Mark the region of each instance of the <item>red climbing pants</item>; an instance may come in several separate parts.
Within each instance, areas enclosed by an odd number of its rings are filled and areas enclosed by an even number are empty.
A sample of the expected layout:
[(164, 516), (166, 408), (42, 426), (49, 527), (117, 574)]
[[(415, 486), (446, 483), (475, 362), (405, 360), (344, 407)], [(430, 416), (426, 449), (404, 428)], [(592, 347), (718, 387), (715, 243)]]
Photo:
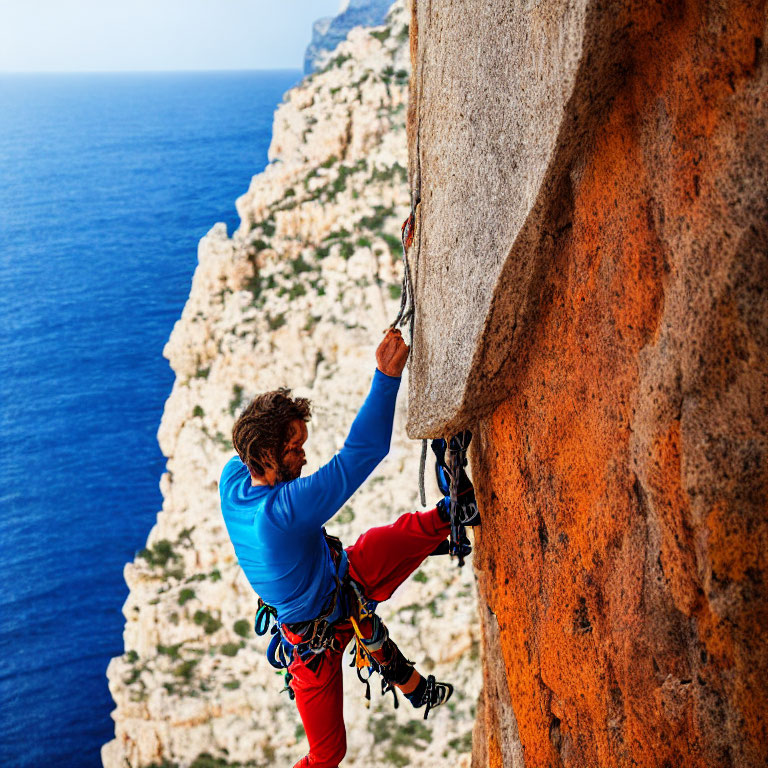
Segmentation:
[[(346, 548), (351, 577), (361, 585), (367, 598), (380, 602), (388, 599), (394, 591), (422, 562), (447, 535), (451, 526), (441, 520), (437, 508), (429, 511), (404, 514), (390, 525), (373, 528), (362, 534), (354, 544)], [(314, 672), (299, 659), (294, 659), (289, 668), (297, 706), (309, 743), (309, 754), (296, 763), (294, 768), (336, 768), (346, 753), (346, 736), (343, 718), (342, 677), (341, 666), (343, 651), (355, 633), (347, 624), (343, 624), (336, 630), (340, 651), (325, 651)]]

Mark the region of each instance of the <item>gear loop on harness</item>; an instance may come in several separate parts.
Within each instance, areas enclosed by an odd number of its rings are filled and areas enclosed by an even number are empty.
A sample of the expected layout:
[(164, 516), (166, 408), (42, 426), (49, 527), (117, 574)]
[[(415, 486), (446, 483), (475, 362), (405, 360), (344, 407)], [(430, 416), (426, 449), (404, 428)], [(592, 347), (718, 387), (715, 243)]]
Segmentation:
[(260, 598), (259, 598), (257, 611), (255, 619), (254, 630), (258, 636), (262, 636), (266, 634), (269, 629), (272, 619), (277, 617), (277, 612), (273, 607), (267, 604)]

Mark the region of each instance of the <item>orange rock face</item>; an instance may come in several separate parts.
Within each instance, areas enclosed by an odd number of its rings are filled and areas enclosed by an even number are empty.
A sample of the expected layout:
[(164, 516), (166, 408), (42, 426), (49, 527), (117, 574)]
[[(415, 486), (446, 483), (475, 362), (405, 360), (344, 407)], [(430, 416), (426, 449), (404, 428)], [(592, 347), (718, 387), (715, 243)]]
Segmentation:
[[(486, 648), (487, 686), (505, 669), (509, 698), (485, 695), (475, 747), (476, 765), (574, 766), (762, 766), (768, 764), (768, 393), (768, 126), (765, 3), (674, 2), (637, 5), (630, 14), (624, 79), (588, 143), (575, 154), (558, 204), (565, 209), (544, 274), (536, 284), (528, 323), (504, 376), (505, 400), (477, 427), (470, 460), (485, 520), (477, 535), (476, 561), (483, 605), (498, 621), (498, 646)], [(522, 751), (511, 763), (499, 741), (499, 718), (511, 704)]]

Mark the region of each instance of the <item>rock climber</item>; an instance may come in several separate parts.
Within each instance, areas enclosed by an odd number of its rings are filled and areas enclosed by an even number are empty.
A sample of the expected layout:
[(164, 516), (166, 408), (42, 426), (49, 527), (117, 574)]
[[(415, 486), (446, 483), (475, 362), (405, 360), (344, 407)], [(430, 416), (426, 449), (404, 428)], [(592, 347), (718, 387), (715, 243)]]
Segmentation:
[[(233, 428), (233, 445), (238, 454), (225, 465), (220, 483), (222, 513), (242, 570), (260, 598), (260, 605), (273, 611), (287, 665), (289, 682), (309, 743), (309, 753), (293, 767), (335, 768), (346, 754), (346, 734), (343, 720), (341, 663), (344, 649), (355, 638), (358, 660), (382, 674), (382, 690), (399, 689), (414, 707), (429, 710), (449, 700), (453, 686), (421, 675), (393, 642), (375, 610), (430, 554), (444, 552), (451, 521), (446, 498), (430, 511), (405, 513), (392, 523), (368, 530), (346, 549), (322, 527), (340, 509), (389, 452), (397, 394), (409, 350), (399, 331), (390, 327), (376, 352), (377, 365), (369, 394), (353, 422), (343, 448), (315, 473), (300, 477), (306, 460), (303, 446), (308, 437), (309, 401), (282, 389), (257, 396), (240, 415)], [(469, 513), (463, 516), (467, 525), (479, 523), (472, 486), (462, 468), (461, 499)]]

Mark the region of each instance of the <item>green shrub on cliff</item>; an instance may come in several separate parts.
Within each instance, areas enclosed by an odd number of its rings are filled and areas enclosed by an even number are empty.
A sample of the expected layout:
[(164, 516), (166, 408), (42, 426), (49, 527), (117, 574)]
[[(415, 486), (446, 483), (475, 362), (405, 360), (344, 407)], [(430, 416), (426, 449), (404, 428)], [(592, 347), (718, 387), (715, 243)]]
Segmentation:
[[(260, 764), (252, 762), (245, 763), (235, 762), (228, 762), (225, 757), (215, 757), (209, 753), (205, 752), (199, 754), (189, 766), (189, 768), (257, 768)], [(179, 764), (164, 759), (160, 762), (154, 762), (146, 768), (180, 768)]]
[(251, 634), (251, 624), (248, 620), (244, 619), (240, 619), (235, 622), (233, 628), (235, 633), (241, 637), (246, 638)]
[(380, 235), (385, 241), (389, 247), (392, 254), (397, 255), (401, 253), (402, 246), (400, 238), (394, 235), (385, 232)]
[(303, 259), (302, 254), (293, 259), (291, 263), (292, 270), (295, 275), (298, 275), (305, 272), (309, 272), (313, 270), (313, 266)]
[(198, 660), (186, 660), (177, 666), (173, 671), (174, 676), (181, 678), (187, 683), (191, 680), (194, 670), (198, 663)]
[(178, 660), (181, 658), (179, 652), (182, 642), (174, 645), (168, 645), (168, 646), (160, 644), (157, 647), (158, 654), (165, 655), (169, 656), (172, 660)]
[(231, 416), (234, 416), (236, 412), (240, 407), (243, 401), (244, 388), (238, 384), (233, 385), (233, 396), (230, 401), (228, 410)]
[(193, 616), (193, 620), (196, 625), (202, 626), (206, 634), (212, 634), (219, 630), (222, 626), (222, 622), (218, 618), (203, 610), (197, 610)]
[(243, 646), (242, 642), (241, 644), (229, 642), (222, 645), (219, 650), (222, 654), (230, 657), (234, 657), (239, 651)]
[(194, 589), (185, 588), (180, 591), (178, 599), (178, 604), (182, 606), (187, 602), (196, 596)]
[(173, 550), (172, 543), (167, 539), (161, 539), (150, 547), (141, 549), (136, 556), (143, 558), (153, 567), (166, 567), (170, 560), (178, 561), (179, 557)]
[(394, 214), (394, 209), (391, 207), (387, 207), (380, 205), (375, 205), (373, 214), (369, 216), (365, 216), (360, 219), (360, 227), (366, 229), (370, 230), (377, 234), (383, 229), (386, 218)]
[(450, 747), (459, 753), (468, 753), (472, 751), (472, 730), (469, 730), (460, 737), (452, 739), (448, 742)]

